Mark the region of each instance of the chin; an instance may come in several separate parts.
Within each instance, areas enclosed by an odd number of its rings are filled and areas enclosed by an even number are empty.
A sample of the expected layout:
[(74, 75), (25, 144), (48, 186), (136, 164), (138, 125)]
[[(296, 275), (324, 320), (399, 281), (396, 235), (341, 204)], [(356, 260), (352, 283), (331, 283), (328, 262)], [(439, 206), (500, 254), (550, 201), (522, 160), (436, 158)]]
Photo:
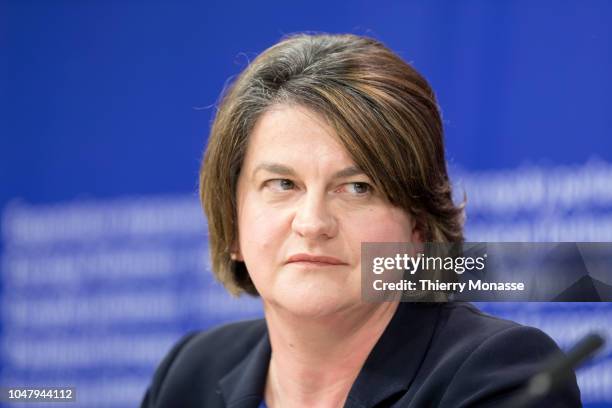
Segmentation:
[(322, 287), (318, 285), (308, 285), (302, 284), (298, 287), (295, 286), (277, 291), (276, 295), (269, 300), (270, 304), (291, 314), (303, 318), (322, 318), (326, 316), (331, 316), (360, 304), (361, 299), (359, 290), (351, 289), (342, 290), (334, 285), (329, 285)]

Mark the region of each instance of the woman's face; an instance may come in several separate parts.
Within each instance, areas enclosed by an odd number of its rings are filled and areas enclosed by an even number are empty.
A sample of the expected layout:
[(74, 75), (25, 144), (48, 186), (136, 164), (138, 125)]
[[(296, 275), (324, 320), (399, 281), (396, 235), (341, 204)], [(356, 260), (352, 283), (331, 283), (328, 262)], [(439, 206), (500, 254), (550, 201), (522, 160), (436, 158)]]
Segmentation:
[(336, 139), (333, 131), (320, 116), (303, 107), (280, 105), (269, 110), (260, 117), (251, 135), (237, 187), (238, 211), (238, 257), (245, 262), (251, 278), (265, 303), (300, 316), (320, 317), (363, 305), (361, 301), (361, 242), (419, 242), (420, 238), (412, 217), (403, 210), (390, 204), (379, 191), (374, 190), (371, 180), (357, 168), (348, 153)]

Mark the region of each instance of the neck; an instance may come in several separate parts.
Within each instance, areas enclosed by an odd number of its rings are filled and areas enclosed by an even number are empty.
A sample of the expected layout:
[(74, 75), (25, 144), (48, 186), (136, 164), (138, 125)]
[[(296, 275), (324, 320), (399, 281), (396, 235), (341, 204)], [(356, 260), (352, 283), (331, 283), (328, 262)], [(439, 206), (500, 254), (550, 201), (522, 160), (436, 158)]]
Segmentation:
[(367, 357), (387, 326), (398, 306), (397, 302), (374, 305), (362, 305), (352, 310), (348, 310), (323, 318), (297, 317), (286, 311), (270, 305), (264, 305), (272, 350), (270, 365), (266, 384), (265, 397), (268, 405), (272, 407), (338, 407), (342, 406)]

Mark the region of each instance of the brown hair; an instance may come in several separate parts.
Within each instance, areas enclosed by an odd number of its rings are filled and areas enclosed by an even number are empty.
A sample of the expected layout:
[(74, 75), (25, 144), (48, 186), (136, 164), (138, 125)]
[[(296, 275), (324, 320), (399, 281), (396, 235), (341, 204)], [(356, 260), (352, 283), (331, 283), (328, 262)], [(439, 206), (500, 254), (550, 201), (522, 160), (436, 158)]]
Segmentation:
[(416, 218), (424, 242), (463, 242), (463, 207), (454, 205), (445, 160), (442, 122), (434, 94), (428, 83), (417, 71), (377, 40), (354, 35), (310, 35), (300, 34), (286, 38), (262, 53), (248, 66), (222, 96), (212, 127), (200, 172), (200, 195), (208, 223), (212, 267), (216, 276), (232, 294), (246, 293), (257, 294), (244, 263), (232, 260), (229, 254), (237, 238), (236, 187), (251, 130), (261, 114), (274, 104), (298, 104), (321, 114), (337, 133), (337, 137), (356, 163), (369, 177), (390, 203), (404, 209)]

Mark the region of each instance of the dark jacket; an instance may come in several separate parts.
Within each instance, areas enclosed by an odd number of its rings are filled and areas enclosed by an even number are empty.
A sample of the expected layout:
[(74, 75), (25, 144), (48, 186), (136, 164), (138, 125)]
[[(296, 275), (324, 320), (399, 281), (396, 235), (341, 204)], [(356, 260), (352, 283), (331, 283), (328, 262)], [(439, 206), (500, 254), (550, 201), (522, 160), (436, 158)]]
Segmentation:
[[(466, 303), (424, 304), (402, 303), (367, 359), (349, 393), (345, 407), (479, 407), (484, 406), (501, 407), (517, 394), (518, 387), (539, 369), (544, 361), (560, 352), (554, 341), (541, 331), (487, 315)], [(190, 335), (181, 340), (162, 361), (146, 394), (142, 404), (143, 408), (163, 407), (176, 408), (257, 407), (262, 398), (271, 351), (265, 320), (257, 320), (232, 324), (209, 331)], [(564, 385), (533, 406), (546, 407), (580, 407), (580, 394), (573, 372)]]

